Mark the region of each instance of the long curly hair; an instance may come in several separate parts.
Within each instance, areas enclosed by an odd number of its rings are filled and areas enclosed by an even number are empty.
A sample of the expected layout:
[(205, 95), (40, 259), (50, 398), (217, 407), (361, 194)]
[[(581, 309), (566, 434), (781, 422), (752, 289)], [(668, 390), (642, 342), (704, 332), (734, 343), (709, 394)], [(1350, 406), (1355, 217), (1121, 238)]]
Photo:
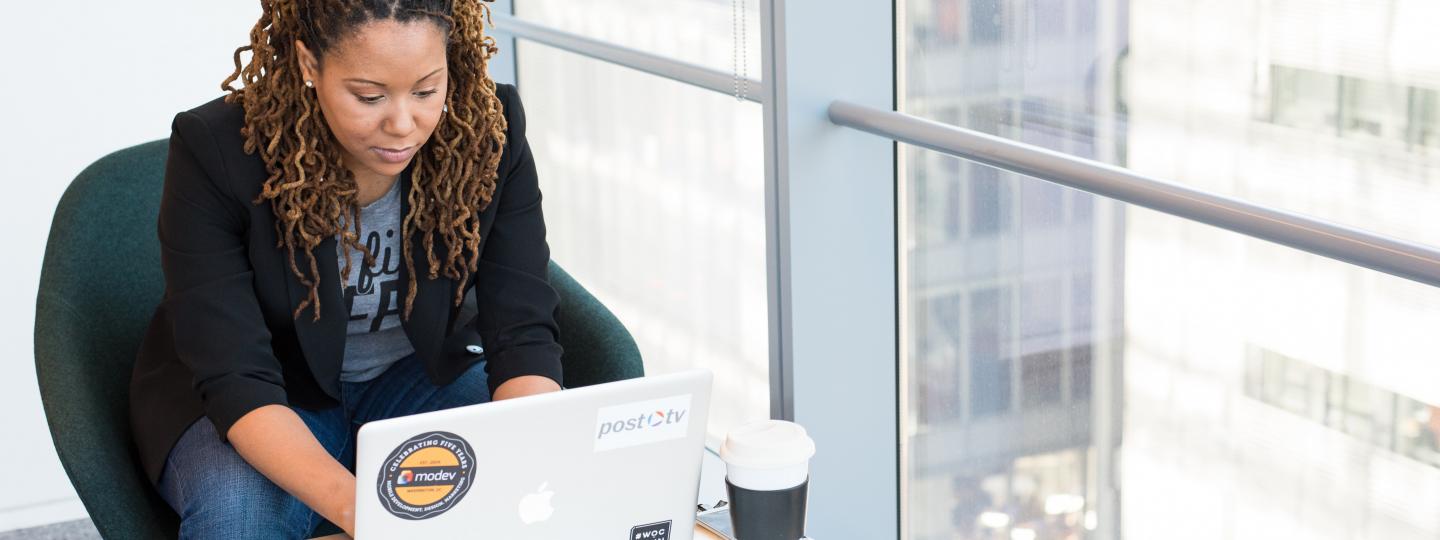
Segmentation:
[[(340, 144), (334, 139), (314, 93), (305, 87), (294, 42), (298, 39), (323, 59), (325, 52), (365, 24), (374, 21), (433, 21), (448, 35), (446, 48), (449, 82), (445, 99), (448, 109), (412, 163), (409, 211), (402, 221), (402, 253), (409, 277), (402, 318), (409, 319), (417, 286), (411, 247), (411, 236), (420, 234), (430, 269), (428, 279), (436, 279), (440, 273), (463, 284), (478, 266), (480, 234), (479, 215), (492, 200), (507, 127), (501, 104), (487, 70), (488, 59), (499, 51), (493, 38), (482, 33), (491, 11), (481, 0), (262, 0), (263, 13), (250, 34), (250, 43), (234, 51), (235, 71), (221, 83), (226, 102), (243, 104), (245, 124), (241, 131), (246, 154), (260, 153), (269, 174), (254, 205), (269, 201), (276, 217), (277, 247), (287, 250), (291, 271), (310, 291), (294, 310), (294, 318), (313, 305), (314, 320), (320, 320), (320, 273), (313, 249), (326, 238), (338, 236), (344, 247), (362, 252), (366, 266), (374, 266), (374, 255), (360, 243), (360, 215), (355, 177), (342, 163)], [(308, 268), (297, 265), (297, 251), (303, 251)], [(350, 264), (348, 256), (340, 278), (348, 281)], [(437, 256), (436, 235), (446, 258), (442, 264)], [(463, 298), (463, 287), (457, 287), (454, 302), (458, 306)], [(242, 63), (242, 52), (251, 52), (248, 63)], [(239, 79), (244, 88), (231, 87)]]

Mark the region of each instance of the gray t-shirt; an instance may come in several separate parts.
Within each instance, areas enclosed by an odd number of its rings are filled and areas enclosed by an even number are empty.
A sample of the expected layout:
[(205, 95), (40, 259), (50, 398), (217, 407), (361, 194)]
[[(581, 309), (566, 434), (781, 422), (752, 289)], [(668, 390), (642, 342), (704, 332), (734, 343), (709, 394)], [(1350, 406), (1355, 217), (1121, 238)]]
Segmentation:
[[(401, 182), (397, 179), (387, 193), (369, 205), (361, 208), (361, 242), (375, 257), (375, 267), (365, 268), (363, 253), (350, 250), (350, 275), (345, 287), (343, 296), (349, 315), (341, 377), (344, 382), (359, 382), (373, 379), (396, 361), (413, 353), (414, 349), (401, 324), (405, 284), (397, 278), (404, 258), (401, 249)], [(347, 247), (337, 241), (337, 254), (340, 268), (344, 268)]]

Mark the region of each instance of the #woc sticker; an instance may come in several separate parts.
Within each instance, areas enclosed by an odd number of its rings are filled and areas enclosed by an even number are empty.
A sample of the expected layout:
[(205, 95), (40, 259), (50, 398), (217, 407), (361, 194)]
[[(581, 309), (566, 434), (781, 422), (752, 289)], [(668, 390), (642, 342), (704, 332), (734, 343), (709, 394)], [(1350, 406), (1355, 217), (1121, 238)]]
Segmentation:
[(380, 471), (378, 482), (378, 494), (383, 506), (392, 514), (403, 519), (416, 520), (426, 519), (441, 514), (458, 504), (473, 482), (474, 453), (467, 441), (452, 433), (438, 431), (421, 434), (406, 441), (388, 455)]

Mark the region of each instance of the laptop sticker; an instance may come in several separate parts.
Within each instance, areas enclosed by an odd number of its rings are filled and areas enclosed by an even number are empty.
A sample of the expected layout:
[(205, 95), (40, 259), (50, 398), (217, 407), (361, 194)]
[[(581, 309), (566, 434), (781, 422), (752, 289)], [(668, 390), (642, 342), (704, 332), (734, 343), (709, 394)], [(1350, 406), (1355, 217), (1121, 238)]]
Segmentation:
[(666, 540), (670, 537), (671, 525), (671, 521), (666, 521), (636, 526), (631, 529), (630, 540)]
[(409, 520), (422, 520), (441, 514), (457, 505), (473, 483), (474, 451), (467, 441), (452, 433), (436, 431), (422, 434), (407, 440), (388, 455), (380, 471), (378, 482), (378, 494), (382, 504), (392, 515)]
[(690, 393), (662, 398), (606, 407), (599, 409), (594, 434), (594, 451), (599, 452), (676, 439), (684, 438), (688, 433), (691, 399)]

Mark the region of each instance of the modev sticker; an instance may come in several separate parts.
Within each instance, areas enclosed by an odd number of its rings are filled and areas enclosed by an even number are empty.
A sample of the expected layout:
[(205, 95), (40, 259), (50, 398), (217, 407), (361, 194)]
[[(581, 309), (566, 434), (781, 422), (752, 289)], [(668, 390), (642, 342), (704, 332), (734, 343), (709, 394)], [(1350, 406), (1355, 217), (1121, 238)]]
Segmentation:
[(426, 519), (441, 514), (457, 505), (473, 483), (474, 453), (467, 441), (452, 433), (436, 431), (415, 436), (404, 442), (388, 455), (380, 471), (378, 482), (378, 495), (384, 507), (392, 514), (403, 519), (416, 520)]
[(596, 452), (682, 438), (687, 435), (690, 414), (691, 394), (668, 397), (601, 408), (597, 414), (597, 421), (594, 434)]

